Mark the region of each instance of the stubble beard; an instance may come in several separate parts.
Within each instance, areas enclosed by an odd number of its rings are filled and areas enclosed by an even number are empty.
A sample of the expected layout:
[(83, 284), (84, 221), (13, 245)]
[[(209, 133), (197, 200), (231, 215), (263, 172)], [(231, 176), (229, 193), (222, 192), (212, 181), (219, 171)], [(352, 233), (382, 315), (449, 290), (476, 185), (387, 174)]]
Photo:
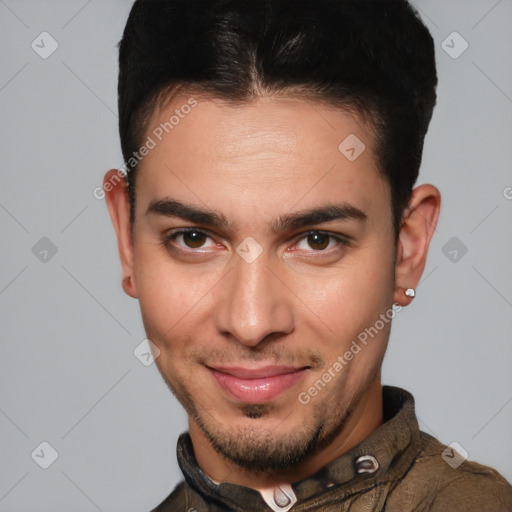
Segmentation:
[[(257, 474), (268, 475), (273, 473), (290, 469), (304, 462), (311, 456), (330, 445), (343, 430), (359, 402), (381, 371), (378, 364), (368, 372), (365, 381), (341, 404), (333, 394), (330, 400), (312, 400), (307, 406), (297, 402), (296, 407), (309, 407), (307, 419), (300, 422), (301, 427), (293, 432), (284, 429), (287, 419), (293, 415), (294, 409), (275, 428), (268, 430), (262, 428), (258, 422), (271, 414), (274, 408), (272, 404), (240, 404), (238, 408), (242, 415), (254, 422), (235, 429), (230, 429), (217, 422), (209, 411), (195, 401), (187, 389), (180, 384), (175, 385), (162, 373), (163, 377), (170, 389), (185, 409), (191, 419), (197, 424), (216, 451), (222, 456), (242, 469)], [(324, 389), (316, 396), (321, 398), (322, 393), (329, 393), (329, 389)]]

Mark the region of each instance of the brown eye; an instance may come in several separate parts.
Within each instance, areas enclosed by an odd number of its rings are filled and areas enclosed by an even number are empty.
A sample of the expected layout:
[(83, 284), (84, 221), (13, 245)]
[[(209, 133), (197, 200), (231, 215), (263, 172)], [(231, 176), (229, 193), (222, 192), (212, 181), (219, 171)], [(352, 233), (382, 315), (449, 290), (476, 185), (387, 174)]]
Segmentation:
[(322, 233), (309, 234), (307, 238), (308, 244), (312, 249), (317, 250), (322, 250), (326, 248), (329, 244), (330, 236)]
[(198, 229), (191, 228), (189, 229), (180, 229), (166, 234), (163, 238), (161, 244), (168, 250), (175, 253), (183, 255), (199, 255), (209, 253), (218, 246), (213, 238), (208, 233)]
[(313, 230), (306, 233), (305, 232), (296, 245), (294, 250), (304, 251), (311, 254), (315, 252), (319, 255), (331, 255), (338, 251), (342, 251), (349, 243), (346, 237), (340, 234), (334, 234), (327, 232)]
[(207, 235), (201, 232), (190, 230), (192, 231), (187, 231), (181, 234), (183, 238), (183, 241), (187, 247), (195, 249), (195, 248), (199, 248), (206, 242)]

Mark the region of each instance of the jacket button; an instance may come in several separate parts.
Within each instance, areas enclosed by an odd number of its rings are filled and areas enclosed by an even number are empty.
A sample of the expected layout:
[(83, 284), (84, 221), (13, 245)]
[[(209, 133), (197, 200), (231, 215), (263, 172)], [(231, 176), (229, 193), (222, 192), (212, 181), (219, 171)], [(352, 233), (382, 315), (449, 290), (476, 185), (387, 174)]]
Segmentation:
[(355, 467), (356, 471), (360, 474), (365, 473), (373, 473), (379, 469), (379, 464), (375, 457), (368, 455), (364, 455), (359, 457), (355, 461)]

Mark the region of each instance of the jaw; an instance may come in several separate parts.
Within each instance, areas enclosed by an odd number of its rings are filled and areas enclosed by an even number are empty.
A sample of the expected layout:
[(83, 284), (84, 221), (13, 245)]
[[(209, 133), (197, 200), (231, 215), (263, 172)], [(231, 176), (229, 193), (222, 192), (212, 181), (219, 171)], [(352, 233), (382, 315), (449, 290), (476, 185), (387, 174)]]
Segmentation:
[(239, 420), (232, 423), (225, 420), (225, 429), (219, 426), (223, 423), (208, 421), (211, 417), (199, 415), (198, 420), (189, 417), (190, 433), (199, 465), (213, 480), (230, 482), (255, 488), (273, 485), (279, 482), (295, 482), (309, 476), (362, 441), (382, 423), (382, 400), (380, 379), (376, 378), (351, 396), (345, 407), (340, 407), (334, 399), (328, 404), (320, 403), (301, 406), (307, 414), (300, 416), (283, 410), (277, 419), (272, 413), (255, 418), (236, 416)]

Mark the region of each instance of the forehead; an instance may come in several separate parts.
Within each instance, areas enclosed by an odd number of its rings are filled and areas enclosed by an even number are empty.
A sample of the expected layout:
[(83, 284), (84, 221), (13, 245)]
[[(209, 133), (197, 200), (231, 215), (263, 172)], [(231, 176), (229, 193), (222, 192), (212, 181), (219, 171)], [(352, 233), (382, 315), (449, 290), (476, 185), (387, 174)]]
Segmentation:
[(320, 196), (324, 201), (351, 200), (359, 208), (379, 207), (379, 201), (383, 199), (383, 206), (390, 210), (388, 185), (378, 171), (370, 132), (357, 116), (335, 107), (305, 99), (284, 97), (263, 97), (248, 104), (234, 105), (219, 100), (205, 99), (198, 95), (182, 95), (154, 112), (147, 126), (144, 141), (152, 139), (153, 148), (140, 164), (138, 182), (142, 186), (140, 200), (150, 202), (166, 191), (171, 195), (182, 192), (195, 203), (199, 199), (225, 207), (270, 207), (288, 210), (300, 202), (303, 208), (314, 206)]
[[(158, 138), (173, 139), (177, 143), (196, 144), (195, 151), (198, 158), (207, 153), (227, 162), (239, 160), (270, 157), (301, 155), (305, 157), (315, 157), (315, 150), (324, 150), (330, 145), (330, 153), (337, 151), (341, 137), (357, 133), (367, 147), (372, 145), (370, 134), (357, 115), (333, 106), (308, 99), (290, 96), (263, 96), (251, 102), (233, 104), (219, 99), (206, 99), (196, 95), (181, 95), (154, 112), (146, 130), (148, 135), (154, 134)], [(173, 126), (167, 126), (170, 120)]]

